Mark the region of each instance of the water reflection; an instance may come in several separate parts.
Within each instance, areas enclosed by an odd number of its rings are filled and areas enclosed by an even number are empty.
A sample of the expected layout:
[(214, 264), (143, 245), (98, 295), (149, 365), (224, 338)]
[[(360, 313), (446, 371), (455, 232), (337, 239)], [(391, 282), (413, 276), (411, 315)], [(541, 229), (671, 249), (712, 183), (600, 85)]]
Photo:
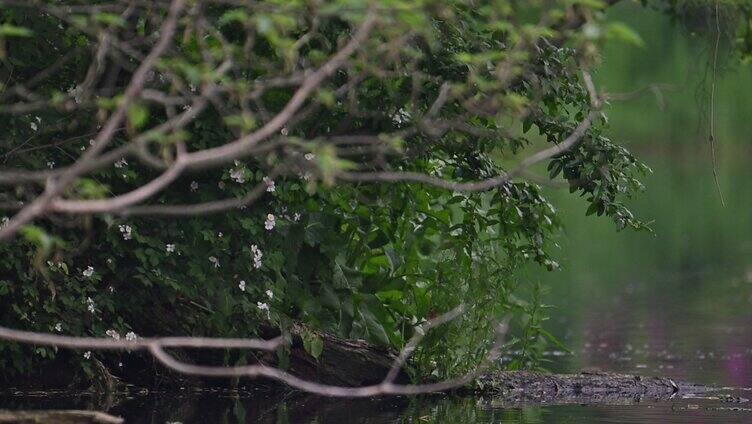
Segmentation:
[[(380, 399), (336, 400), (298, 394), (266, 392), (231, 394), (224, 392), (196, 394), (152, 394), (124, 400), (109, 408), (108, 413), (126, 418), (126, 423), (260, 423), (264, 424), (363, 423), (516, 423), (520, 424), (553, 423), (613, 422), (626, 423), (715, 423), (720, 422), (737, 423), (750, 422), (752, 411), (743, 400), (747, 392), (727, 390), (721, 393), (673, 399), (667, 402), (656, 402), (634, 399), (618, 405), (598, 406), (567, 405), (561, 406), (519, 406), (497, 405), (493, 399), (475, 399), (466, 397), (436, 396), (409, 399), (399, 398)], [(91, 408), (92, 399), (85, 396), (54, 397), (45, 399), (24, 397), (3, 398), (2, 407), (27, 408), (31, 405), (38, 408)]]

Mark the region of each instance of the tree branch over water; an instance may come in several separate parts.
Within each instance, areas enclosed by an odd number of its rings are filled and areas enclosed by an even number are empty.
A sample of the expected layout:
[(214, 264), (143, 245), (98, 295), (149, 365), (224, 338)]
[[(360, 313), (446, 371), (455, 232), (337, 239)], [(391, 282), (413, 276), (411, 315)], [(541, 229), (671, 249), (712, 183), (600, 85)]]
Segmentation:
[[(547, 166), (548, 180), (562, 178), (589, 203), (589, 212), (610, 216), (620, 228), (642, 226), (621, 201), (640, 188), (641, 162), (603, 134), (605, 94), (596, 89), (590, 73), (606, 35), (601, 4), (540, 3), (539, 8), (511, 1), (506, 7), (481, 7), (459, 0), (419, 6), (407, 1), (305, 4), (223, 0), (173, 1), (116, 0), (102, 5), (73, 2), (0, 0), (0, 124), (7, 126), (7, 138), (0, 141), (0, 209), (15, 213), (0, 223), (0, 242), (15, 281), (28, 281), (28, 293), (0, 279), (8, 304), (36, 310), (28, 315), (9, 307), (7, 327), (29, 326), (29, 332), (0, 327), (0, 339), (38, 346), (147, 352), (168, 369), (195, 376), (270, 378), (298, 389), (335, 397), (425, 393), (463, 386), (498, 364), (508, 325), (498, 319), (516, 308), (532, 315), (511, 294), (513, 271), (532, 261), (552, 269), (558, 266), (546, 250), (556, 224), (555, 209), (538, 187), (532, 168)], [(100, 336), (110, 325), (129, 329), (138, 320), (149, 334), (259, 334), (253, 323), (271, 322), (281, 328), (306, 320), (346, 336), (400, 348), (381, 382), (360, 387), (321, 384), (266, 364), (220, 367), (191, 364), (173, 356), (173, 348), (250, 349), (276, 353), (286, 339), (153, 337), (125, 340), (45, 334), (53, 328), (62, 333), (63, 311), (76, 311), (68, 331)], [(454, 361), (452, 372), (423, 385), (397, 384), (406, 367), (419, 360), (432, 331), (442, 331), (477, 311), (487, 311), (467, 331), (483, 332), (463, 352), (475, 362)], [(304, 349), (320, 353), (320, 338), (307, 333)], [(128, 303), (133, 292), (145, 298), (143, 304)]]

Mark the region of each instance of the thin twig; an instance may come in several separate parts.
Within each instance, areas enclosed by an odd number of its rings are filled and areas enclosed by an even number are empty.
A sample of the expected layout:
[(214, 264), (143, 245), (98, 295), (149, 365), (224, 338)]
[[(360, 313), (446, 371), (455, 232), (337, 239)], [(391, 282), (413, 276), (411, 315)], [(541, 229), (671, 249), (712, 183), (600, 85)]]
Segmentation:
[(721, 205), (725, 208), (725, 203), (719, 180), (717, 169), (715, 130), (715, 95), (717, 74), (717, 63), (719, 46), (721, 34), (719, 19), (719, 0), (715, 1), (715, 9), (716, 37), (714, 48), (712, 68), (712, 76), (710, 97), (709, 136), (709, 140), (712, 162), (712, 169), (714, 180), (720, 199)]

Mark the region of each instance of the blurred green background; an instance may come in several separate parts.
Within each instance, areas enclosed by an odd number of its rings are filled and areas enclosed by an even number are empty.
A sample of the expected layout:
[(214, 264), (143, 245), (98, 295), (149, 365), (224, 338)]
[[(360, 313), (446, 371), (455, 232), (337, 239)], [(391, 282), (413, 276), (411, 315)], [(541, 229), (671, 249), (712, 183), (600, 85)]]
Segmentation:
[[(713, 177), (713, 164), (707, 136), (714, 33), (694, 37), (684, 26), (631, 2), (623, 2), (609, 11), (609, 18), (627, 23), (644, 38), (644, 48), (615, 42), (605, 45), (602, 66), (595, 77), (599, 86), (612, 94), (643, 90), (640, 95), (608, 106), (611, 138), (624, 144), (655, 171), (644, 178), (645, 192), (630, 203), (635, 215), (652, 222), (653, 232), (617, 231), (610, 219), (585, 216), (586, 205), (563, 190), (547, 189), (560, 210), (564, 228), (558, 240), (562, 270), (553, 273), (530, 269), (526, 277), (549, 286), (548, 303), (554, 306), (550, 328), (576, 354), (568, 359), (559, 359), (547, 367), (557, 370), (574, 370), (589, 366), (635, 372), (642, 369), (706, 382), (745, 383), (749, 371), (723, 363), (704, 368), (693, 362), (668, 361), (664, 358), (705, 358), (704, 352), (721, 349), (720, 355), (732, 356), (737, 349), (749, 356), (752, 297), (752, 173), (746, 163), (752, 155), (751, 135), (752, 123), (752, 65), (731, 65), (727, 38), (722, 37), (716, 83), (716, 154), (720, 188), (726, 203), (723, 207)], [(631, 360), (619, 362), (618, 357), (627, 357)]]

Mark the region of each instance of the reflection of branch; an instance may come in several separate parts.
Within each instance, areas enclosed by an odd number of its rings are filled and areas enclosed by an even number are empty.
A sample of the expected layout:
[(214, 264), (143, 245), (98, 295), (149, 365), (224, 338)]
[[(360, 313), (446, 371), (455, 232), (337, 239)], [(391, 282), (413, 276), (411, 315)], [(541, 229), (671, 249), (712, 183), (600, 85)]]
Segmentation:
[(496, 338), (480, 365), (473, 371), (458, 377), (434, 383), (407, 385), (393, 384), (394, 380), (426, 332), (435, 327), (449, 322), (461, 316), (465, 309), (461, 304), (456, 308), (424, 323), (416, 329), (416, 334), (395, 360), (389, 373), (380, 383), (368, 386), (354, 387), (327, 385), (305, 380), (278, 368), (261, 364), (242, 366), (208, 366), (189, 364), (178, 360), (164, 350), (165, 348), (186, 347), (191, 348), (232, 349), (252, 349), (272, 351), (282, 346), (284, 336), (269, 340), (251, 339), (232, 339), (187, 337), (142, 338), (130, 341), (104, 338), (65, 336), (16, 330), (0, 327), (0, 339), (30, 344), (82, 349), (121, 350), (148, 350), (154, 358), (168, 368), (183, 374), (204, 377), (245, 377), (254, 378), (263, 377), (275, 380), (296, 389), (320, 395), (336, 397), (369, 397), (383, 395), (409, 395), (445, 391), (463, 386), (473, 381), (481, 375), (498, 360), (508, 328), (506, 320), (497, 324), (495, 330)]

